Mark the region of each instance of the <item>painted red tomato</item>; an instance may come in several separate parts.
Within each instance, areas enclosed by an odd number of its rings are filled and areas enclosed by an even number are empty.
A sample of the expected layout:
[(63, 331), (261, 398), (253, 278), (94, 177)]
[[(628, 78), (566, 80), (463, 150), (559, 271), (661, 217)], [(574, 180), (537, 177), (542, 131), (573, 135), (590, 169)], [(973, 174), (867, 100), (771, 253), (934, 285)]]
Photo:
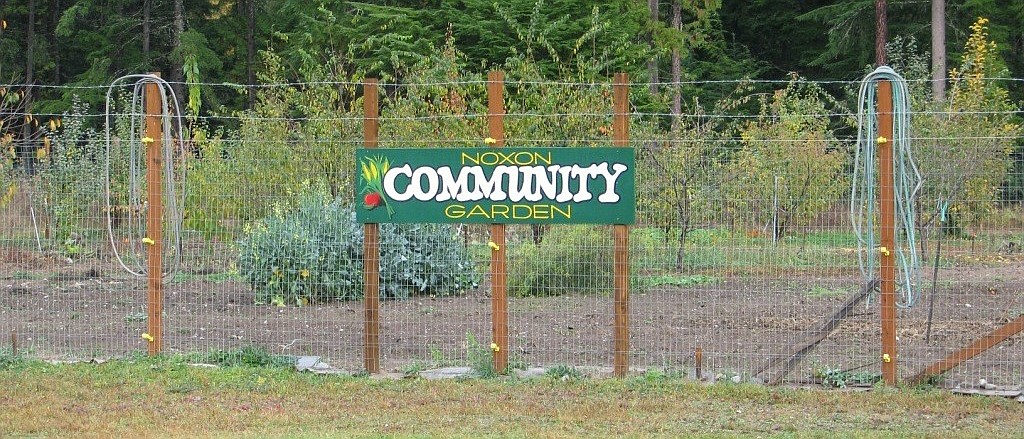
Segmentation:
[(364, 198), (364, 202), (369, 209), (375, 208), (381, 205), (383, 201), (382, 197), (379, 193), (375, 192), (367, 193)]

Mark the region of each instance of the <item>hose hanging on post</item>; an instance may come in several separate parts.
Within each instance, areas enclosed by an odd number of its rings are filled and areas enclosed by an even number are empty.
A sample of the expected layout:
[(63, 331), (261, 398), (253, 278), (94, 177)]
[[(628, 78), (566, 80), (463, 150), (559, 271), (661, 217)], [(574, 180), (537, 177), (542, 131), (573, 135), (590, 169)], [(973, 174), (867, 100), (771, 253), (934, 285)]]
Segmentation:
[[(879, 260), (876, 250), (879, 240), (875, 222), (877, 206), (877, 170), (875, 165), (877, 145), (880, 141), (892, 142), (895, 178), (896, 248), (889, 251), (895, 251), (898, 274), (897, 285), (900, 297), (896, 304), (904, 309), (914, 306), (920, 298), (920, 261), (916, 246), (914, 202), (922, 183), (920, 174), (913, 160), (910, 144), (910, 116), (908, 87), (906, 80), (888, 66), (880, 66), (861, 81), (858, 102), (858, 132), (851, 188), (850, 217), (858, 245), (858, 261), (865, 283), (873, 279), (873, 274), (879, 270)], [(877, 117), (875, 99), (877, 81), (888, 81), (892, 83), (893, 100), (893, 125), (894, 139), (878, 139)]]
[[(113, 252), (120, 265), (133, 276), (143, 277), (147, 275), (147, 253), (144, 248), (147, 237), (146, 226), (146, 214), (164, 215), (164, 220), (170, 227), (171, 243), (162, 247), (171, 253), (163, 258), (170, 263), (163, 269), (162, 278), (172, 277), (179, 269), (181, 261), (182, 209), (185, 191), (185, 166), (184, 139), (181, 114), (176, 104), (177, 99), (170, 84), (156, 75), (125, 75), (114, 80), (109, 87), (106, 96), (105, 133), (106, 148), (105, 173), (105, 193), (107, 229)], [(165, 212), (149, 212), (145, 202), (146, 194), (143, 183), (145, 179), (146, 144), (140, 124), (146, 117), (143, 99), (145, 85), (154, 84), (159, 88), (161, 112), (160, 116), (164, 188)], [(113, 212), (119, 207), (112, 205), (111, 174), (112, 151), (111, 140), (112, 115), (126, 116), (129, 120), (128, 147), (128, 175), (124, 224), (129, 230), (127, 254), (123, 255), (119, 252), (114, 230)], [(130, 105), (126, 112), (112, 114), (114, 103), (114, 89), (131, 85), (132, 89)]]

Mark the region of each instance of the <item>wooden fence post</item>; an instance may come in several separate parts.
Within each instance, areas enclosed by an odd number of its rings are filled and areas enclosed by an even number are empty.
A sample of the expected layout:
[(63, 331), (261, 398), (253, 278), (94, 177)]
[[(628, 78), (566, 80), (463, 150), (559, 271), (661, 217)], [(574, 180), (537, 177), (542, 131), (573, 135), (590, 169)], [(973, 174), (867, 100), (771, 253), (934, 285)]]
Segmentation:
[[(508, 368), (508, 330), (507, 269), (506, 261), (505, 224), (491, 224), (491, 265), (492, 301), (492, 339), (495, 347), (493, 358), (494, 368), (500, 374)], [(488, 76), (487, 88), (488, 98), (488, 135), (495, 140), (493, 147), (501, 147), (505, 146), (504, 123), (504, 74), (500, 71), (489, 71)]]
[[(380, 255), (379, 240), (379, 223), (365, 223), (364, 228), (363, 248), (364, 300), (364, 366), (368, 373), (380, 373), (379, 314), (379, 259)], [(379, 104), (377, 79), (367, 78), (364, 84), (364, 148), (377, 148), (379, 139)]]
[[(147, 255), (147, 294), (148, 300), (147, 331), (149, 335), (147, 351), (150, 356), (159, 354), (162, 350), (163, 341), (162, 334), (163, 292), (162, 232), (163, 220), (163, 191), (162, 170), (164, 161), (162, 155), (162, 121), (163, 113), (160, 86), (154, 82), (150, 82), (145, 85), (145, 138), (147, 170), (146, 174), (148, 207), (146, 222), (146, 237), (151, 241), (144, 241), (148, 244)], [(150, 74), (160, 78), (160, 72)]]
[(881, 238), (880, 259), (880, 309), (882, 340), (882, 375), (886, 384), (895, 386), (897, 378), (896, 314), (895, 295), (896, 262), (895, 257), (895, 211), (893, 149), (893, 113), (892, 86), (889, 81), (879, 81), (877, 89), (878, 133), (880, 192), (880, 229)]
[[(614, 254), (614, 376), (623, 377), (627, 375), (629, 368), (629, 270), (629, 226), (616, 223), (613, 227)], [(628, 75), (624, 73), (616, 73), (614, 77), (613, 96), (614, 115), (613, 122), (613, 145), (619, 147), (629, 146), (629, 94)]]

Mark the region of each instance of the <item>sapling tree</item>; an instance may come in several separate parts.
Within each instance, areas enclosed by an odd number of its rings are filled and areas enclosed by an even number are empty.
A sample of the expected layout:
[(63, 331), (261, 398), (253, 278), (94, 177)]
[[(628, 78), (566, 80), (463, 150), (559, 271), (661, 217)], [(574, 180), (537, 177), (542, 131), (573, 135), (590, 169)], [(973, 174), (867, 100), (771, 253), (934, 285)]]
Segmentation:
[(678, 119), (666, 140), (645, 143), (637, 162), (645, 171), (638, 173), (638, 199), (641, 220), (660, 226), (677, 237), (676, 245), (675, 270), (681, 270), (684, 264), (686, 236), (695, 224), (710, 221), (715, 212), (714, 204), (717, 187), (717, 177), (721, 171), (725, 150), (719, 147), (720, 121), (706, 114), (698, 100), (694, 100), (690, 108), (691, 116)]
[(844, 166), (847, 156), (847, 145), (836, 138), (830, 125), (830, 114), (843, 113), (832, 110), (837, 105), (820, 86), (794, 78), (782, 89), (776, 91), (770, 96), (760, 96), (760, 113), (740, 127), (741, 148), (726, 168), (722, 187), (728, 208), (735, 216), (754, 219), (757, 226), (772, 225), (774, 238), (783, 238), (794, 226), (808, 224), (814, 217), (834, 205), (847, 188)]
[(944, 202), (950, 206), (946, 230), (957, 233), (985, 218), (995, 207), (1001, 185), (1006, 178), (1015, 141), (1023, 134), (1021, 126), (1012, 114), (1018, 109), (1009, 99), (1006, 86), (993, 78), (1009, 76), (998, 55), (996, 44), (988, 38), (987, 19), (979, 18), (971, 27), (972, 32), (967, 42), (959, 67), (952, 69), (946, 99), (937, 106), (931, 105), (926, 82), (914, 81), (923, 69), (912, 67), (924, 61), (910, 56), (907, 70), (915, 112), (912, 119), (913, 151), (924, 181), (919, 201), (922, 220), (920, 226), (926, 229), (935, 223), (937, 206)]

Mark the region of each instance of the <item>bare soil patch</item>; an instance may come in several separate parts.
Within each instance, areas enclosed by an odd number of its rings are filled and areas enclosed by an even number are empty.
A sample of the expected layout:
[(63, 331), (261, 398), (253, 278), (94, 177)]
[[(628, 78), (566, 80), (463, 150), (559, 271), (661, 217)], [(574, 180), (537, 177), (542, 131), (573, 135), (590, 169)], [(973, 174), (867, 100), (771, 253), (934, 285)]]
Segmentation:
[[(660, 286), (631, 296), (631, 342), (633, 366), (689, 371), (694, 367), (693, 351), (699, 346), (704, 351), (704, 372), (743, 375), (786, 352), (860, 287), (858, 277), (829, 275), (823, 279), (807, 276), (736, 278), (690, 287)], [(146, 297), (144, 281), (126, 276), (110, 264), (74, 264), (30, 252), (5, 250), (0, 268), (0, 332), (15, 332), (21, 349), (30, 349), (33, 355), (48, 358), (108, 357), (146, 351)], [(221, 274), (204, 271), (166, 284), (164, 349), (173, 353), (235, 348), (253, 344), (279, 354), (323, 356), (335, 366), (356, 370), (362, 366), (363, 306), (361, 302), (317, 304), (301, 308), (255, 305), (248, 284)], [(940, 271), (929, 340), (926, 344), (928, 297), (916, 306), (899, 312), (900, 373), (908, 376), (1024, 312), (1024, 264), (1015, 261), (991, 266), (961, 267)], [(462, 296), (449, 298), (415, 297), (408, 300), (382, 302), (381, 335), (383, 366), (395, 371), (415, 362), (434, 365), (471, 363), (474, 338), (482, 349), (490, 344), (491, 305), (486, 286)], [(509, 299), (512, 360), (531, 365), (611, 366), (612, 358), (612, 302), (609, 295), (571, 295)], [(814, 369), (822, 367), (879, 371), (880, 352), (877, 301), (859, 307), (789, 375), (789, 381), (812, 382)], [(1024, 335), (1019, 334), (954, 371), (948, 378), (949, 384), (981, 378), (1006, 384), (1021, 384), (1024, 365)]]

